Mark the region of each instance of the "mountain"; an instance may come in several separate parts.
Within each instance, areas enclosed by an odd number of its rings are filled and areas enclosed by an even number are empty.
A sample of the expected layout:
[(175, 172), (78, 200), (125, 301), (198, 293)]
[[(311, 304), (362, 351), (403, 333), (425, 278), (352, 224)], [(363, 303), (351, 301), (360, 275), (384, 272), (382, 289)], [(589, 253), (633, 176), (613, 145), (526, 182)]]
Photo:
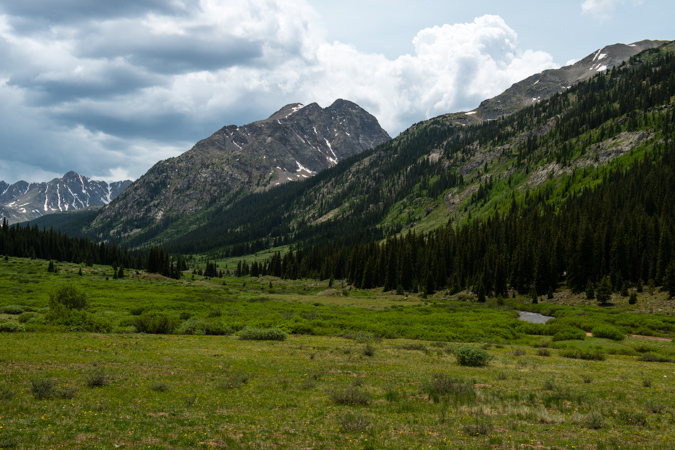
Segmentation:
[(30, 221), (48, 214), (59, 212), (72, 211), (91, 207), (107, 205), (118, 196), (131, 184), (130, 180), (108, 183), (104, 181), (93, 180), (70, 171), (61, 178), (56, 178), (48, 182), (32, 183), (21, 181), (10, 185), (0, 180), (0, 216), (7, 218), (9, 223)]
[[(132, 247), (156, 243), (173, 252), (241, 255), (278, 245), (313, 246), (341, 239), (345, 244), (378, 240), (410, 230), (420, 233), (442, 228), (449, 222), (460, 226), (510, 211), (514, 205), (536, 198), (541, 204), (561, 202), (570, 195), (598, 183), (606, 169), (637, 160), (663, 140), (672, 117), (671, 97), (675, 94), (672, 59), (675, 43), (640, 42), (646, 50), (631, 57), (638, 44), (610, 46), (595, 52), (576, 64), (594, 77), (570, 83), (567, 90), (552, 89), (540, 93), (540, 100), (524, 107), (520, 102), (513, 112), (505, 111), (495, 120), (484, 120), (481, 114), (452, 113), (415, 124), (394, 139), (350, 157), (302, 182), (285, 184), (269, 190), (262, 188), (218, 198), (189, 215), (167, 215), (148, 221), (118, 222), (116, 232), (111, 234), (112, 227), (88, 228), (97, 232), (87, 236), (98, 239), (111, 237)], [(628, 58), (612, 70), (590, 70), (604, 61), (614, 66), (620, 58)], [(542, 86), (533, 77), (529, 85)], [(560, 73), (579, 71), (564, 67)], [(158, 192), (168, 191), (158, 184)], [(616, 48), (628, 51), (622, 54)]]
[(516, 83), (500, 95), (482, 102), (476, 110), (458, 115), (458, 117), (468, 122), (474, 122), (478, 120), (492, 120), (502, 116), (511, 114), (521, 109), (551, 97), (555, 94), (564, 92), (576, 83), (587, 80), (601, 72), (612, 69), (622, 64), (630, 58), (645, 50), (655, 48), (667, 43), (669, 41), (660, 41), (645, 40), (629, 44), (618, 44), (610, 45), (596, 51), (575, 63), (558, 69), (546, 70)]
[[(299, 246), (325, 243), (341, 237), (345, 243), (384, 239), (387, 235), (413, 230), (424, 232), (439, 228), (450, 222), (460, 225), (509, 211), (513, 205), (531, 198), (539, 199), (541, 206), (548, 202), (558, 202), (586, 187), (597, 185), (606, 169), (637, 160), (660, 145), (673, 123), (672, 98), (675, 94), (674, 44), (670, 43), (636, 55), (615, 70), (596, 72), (595, 77), (575, 84), (568, 89), (499, 119), (465, 124), (458, 123), (455, 115), (442, 116), (414, 125), (394, 139), (374, 149), (357, 155), (301, 184), (253, 194), (240, 201), (216, 205), (181, 236), (164, 236), (163, 243), (176, 252), (207, 252), (220, 248), (224, 254), (240, 254), (269, 245), (292, 243)], [(161, 230), (144, 235), (145, 240), (161, 235)]]
[(267, 119), (240, 127), (226, 126), (178, 157), (159, 162), (129, 188), (114, 202), (104, 209), (94, 222), (91, 232), (101, 238), (124, 236), (164, 220), (177, 220), (205, 209), (218, 202), (226, 201), (246, 193), (263, 191), (293, 181), (307, 179), (347, 158), (391, 140), (375, 118), (356, 104), (343, 100), (338, 100), (325, 109), (314, 103), (304, 106), (300, 104), (287, 105)]

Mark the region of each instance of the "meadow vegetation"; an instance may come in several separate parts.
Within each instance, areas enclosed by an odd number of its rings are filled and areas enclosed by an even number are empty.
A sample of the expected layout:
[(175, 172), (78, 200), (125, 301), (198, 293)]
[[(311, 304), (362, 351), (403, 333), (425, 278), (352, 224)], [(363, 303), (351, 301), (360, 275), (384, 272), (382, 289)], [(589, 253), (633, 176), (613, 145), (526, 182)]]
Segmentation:
[[(330, 289), (325, 281), (241, 277), (171, 279), (129, 270), (124, 278), (112, 280), (113, 267), (58, 264), (58, 272), (47, 272), (48, 261), (0, 257), (0, 360), (0, 448), (310, 448), (321, 449), (344, 448), (520, 448), (667, 449), (675, 438), (675, 414), (672, 384), (675, 376), (674, 310), (665, 292), (639, 293), (636, 305), (618, 297), (607, 307), (561, 290), (554, 299), (532, 304), (529, 298), (488, 299), (480, 304), (470, 293), (439, 293), (425, 298), (374, 289)], [(547, 325), (520, 322), (516, 310), (536, 311), (556, 317)]]

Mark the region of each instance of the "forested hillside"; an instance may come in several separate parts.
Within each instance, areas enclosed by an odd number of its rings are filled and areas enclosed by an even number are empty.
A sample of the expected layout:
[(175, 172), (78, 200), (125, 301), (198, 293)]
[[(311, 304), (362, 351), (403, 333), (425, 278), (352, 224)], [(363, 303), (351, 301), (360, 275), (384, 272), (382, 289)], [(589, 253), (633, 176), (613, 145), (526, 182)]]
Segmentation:
[(536, 203), (540, 208), (547, 204), (557, 210), (563, 200), (603, 181), (603, 173), (613, 168), (631, 164), (665, 145), (665, 139), (672, 134), (673, 113), (672, 98), (675, 93), (675, 75), (672, 43), (661, 48), (643, 52), (628, 63), (510, 116), (472, 126), (463, 126), (457, 122), (457, 115), (448, 115), (415, 125), (393, 141), (345, 161), (307, 181), (286, 186), (265, 193), (248, 196), (244, 201), (218, 205), (194, 220), (192, 232), (175, 240), (161, 233), (166, 224), (161, 224), (129, 243), (136, 246), (154, 238), (164, 242), (174, 251), (183, 253), (212, 252), (222, 255), (243, 254), (278, 244), (319, 245), (331, 243), (335, 238), (364, 243), (413, 230), (419, 233), (439, 228), (449, 223), (459, 225), (509, 212), (513, 204)]

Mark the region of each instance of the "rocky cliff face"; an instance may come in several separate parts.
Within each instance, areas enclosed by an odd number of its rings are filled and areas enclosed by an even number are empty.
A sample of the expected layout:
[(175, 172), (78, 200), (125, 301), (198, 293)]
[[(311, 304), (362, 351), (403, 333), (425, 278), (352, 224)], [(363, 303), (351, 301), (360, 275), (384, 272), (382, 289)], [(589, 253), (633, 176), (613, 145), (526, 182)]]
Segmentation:
[(346, 158), (391, 140), (375, 118), (357, 105), (344, 100), (338, 100), (325, 109), (314, 103), (304, 106), (300, 104), (287, 105), (267, 119), (240, 127), (227, 125), (182, 155), (157, 163), (114, 202), (103, 210), (94, 223), (92, 231), (103, 237), (110, 232), (116, 234), (116, 225), (126, 220), (127, 232), (144, 227), (156, 222), (167, 216), (193, 213), (240, 192), (249, 192), (267, 189), (292, 181), (308, 178)]
[(598, 50), (575, 63), (558, 69), (547, 70), (541, 73), (529, 77), (513, 85), (503, 93), (494, 98), (483, 101), (476, 110), (466, 113), (456, 115), (459, 121), (469, 123), (478, 120), (490, 120), (513, 113), (523, 108), (551, 97), (557, 93), (562, 93), (576, 83), (586, 80), (602, 72), (618, 66), (632, 57), (645, 50), (658, 47), (670, 41), (657, 41), (645, 40), (628, 45), (622, 44), (610, 45)]
[(48, 182), (36, 183), (28, 183), (23, 180), (11, 185), (0, 180), (0, 216), (7, 218), (9, 223), (28, 221), (53, 213), (76, 210), (89, 207), (106, 205), (113, 200), (131, 184), (131, 180), (109, 183), (103, 181), (91, 180), (72, 171), (67, 173), (61, 178), (56, 178)]

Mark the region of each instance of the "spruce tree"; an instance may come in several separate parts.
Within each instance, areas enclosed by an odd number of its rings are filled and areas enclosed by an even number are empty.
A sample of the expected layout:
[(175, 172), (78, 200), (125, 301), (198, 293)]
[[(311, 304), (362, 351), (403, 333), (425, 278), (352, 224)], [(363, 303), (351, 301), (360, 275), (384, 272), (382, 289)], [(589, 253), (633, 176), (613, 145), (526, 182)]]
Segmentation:
[(599, 304), (604, 305), (608, 303), (611, 299), (612, 289), (611, 283), (607, 277), (603, 277), (601, 281), (598, 285), (595, 292), (596, 298)]
[(595, 292), (593, 286), (593, 284), (590, 279), (588, 279), (586, 287), (586, 299), (591, 300), (595, 298)]
[(675, 297), (675, 264), (671, 261), (666, 268), (663, 280), (663, 284), (662, 289), (668, 293), (669, 298)]

